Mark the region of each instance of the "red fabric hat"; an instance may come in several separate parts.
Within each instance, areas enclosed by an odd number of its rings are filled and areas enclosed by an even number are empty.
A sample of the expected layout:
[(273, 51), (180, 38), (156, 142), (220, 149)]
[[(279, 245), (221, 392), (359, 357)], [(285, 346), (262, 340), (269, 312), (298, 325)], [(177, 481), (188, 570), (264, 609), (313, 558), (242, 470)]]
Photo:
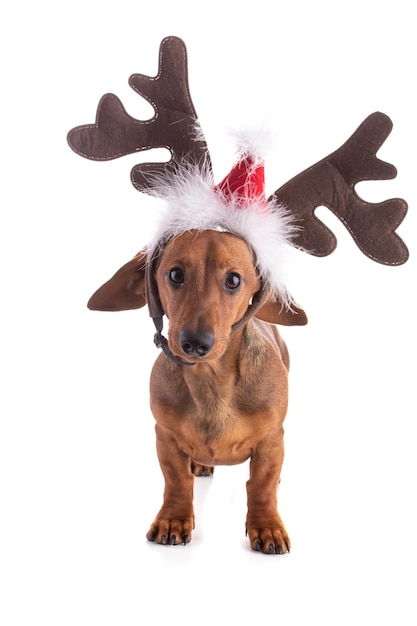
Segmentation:
[(237, 162), (228, 175), (214, 188), (222, 193), (225, 198), (228, 199), (233, 196), (236, 208), (244, 208), (250, 202), (255, 200), (266, 208), (267, 200), (265, 194), (265, 186), (264, 163), (252, 155), (247, 155)]

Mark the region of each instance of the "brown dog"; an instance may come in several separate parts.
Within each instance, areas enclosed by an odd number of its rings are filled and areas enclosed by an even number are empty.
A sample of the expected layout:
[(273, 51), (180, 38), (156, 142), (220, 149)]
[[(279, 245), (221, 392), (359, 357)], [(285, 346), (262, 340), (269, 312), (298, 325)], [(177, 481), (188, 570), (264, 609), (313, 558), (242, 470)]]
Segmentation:
[(153, 366), (150, 388), (151, 408), (156, 421), (157, 454), (165, 480), (164, 502), (147, 534), (148, 540), (163, 544), (189, 543), (194, 525), (193, 496), (194, 475), (210, 475), (215, 465), (239, 464), (250, 458), (250, 477), (247, 483), (248, 506), (246, 527), (252, 549), (271, 554), (281, 554), (290, 550), (290, 540), (277, 509), (277, 491), (284, 454), (283, 424), (287, 409), (289, 356), (286, 347), (272, 323), (298, 325), (307, 323), (305, 313), (296, 306), (289, 312), (280, 302), (269, 297), (255, 268), (253, 251), (245, 241), (230, 233), (193, 230), (172, 238), (167, 242), (151, 266), (145, 253), (139, 253), (93, 295), (88, 304), (89, 308), (99, 310), (121, 310), (143, 307), (147, 302), (146, 273), (151, 273), (163, 309), (169, 320), (168, 344), (172, 359), (162, 352)]
[[(397, 176), (395, 167), (377, 158), (377, 152), (391, 131), (392, 121), (379, 111), (367, 117), (345, 144), (277, 189), (268, 198), (265, 193), (262, 133), (239, 139), (239, 157), (229, 174), (216, 185), (211, 159), (188, 87), (187, 53), (183, 40), (170, 36), (161, 41), (157, 76), (135, 74), (130, 77), (130, 86), (154, 108), (154, 117), (143, 121), (132, 118), (115, 95), (107, 93), (99, 102), (95, 122), (73, 128), (68, 135), (69, 145), (78, 155), (102, 162), (153, 148), (170, 150), (170, 161), (139, 163), (130, 172), (134, 187), (163, 201), (168, 209), (147, 251), (140, 253), (94, 294), (89, 303), (91, 309), (116, 310), (140, 308), (146, 304), (157, 328), (156, 344), (164, 350), (156, 362), (151, 377), (151, 405), (157, 424), (157, 450), (165, 481), (164, 503), (148, 533), (148, 540), (164, 544), (189, 543), (194, 523), (193, 506), (193, 475), (211, 474), (215, 465), (239, 463), (251, 458), (248, 486), (247, 530), (252, 548), (267, 553), (288, 552), (290, 541), (277, 510), (277, 490), (283, 458), (283, 426), (287, 405), (288, 353), (273, 324), (298, 325), (307, 323), (305, 312), (292, 304), (281, 275), (280, 253), (288, 244), (319, 257), (330, 255), (336, 246), (336, 237), (314, 214), (318, 207), (328, 207), (346, 227), (363, 253), (375, 261), (394, 266), (408, 261), (408, 249), (395, 231), (407, 212), (407, 203), (399, 197), (377, 203), (366, 202), (356, 194), (355, 184), (364, 180), (385, 180)], [(164, 314), (169, 318), (169, 340), (161, 334)]]

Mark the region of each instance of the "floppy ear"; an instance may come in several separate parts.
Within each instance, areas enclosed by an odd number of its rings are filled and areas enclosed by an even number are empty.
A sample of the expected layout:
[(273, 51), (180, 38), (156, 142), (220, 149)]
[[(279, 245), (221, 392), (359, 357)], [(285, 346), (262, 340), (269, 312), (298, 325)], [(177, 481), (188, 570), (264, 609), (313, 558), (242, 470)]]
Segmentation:
[(145, 252), (141, 251), (131, 260), (120, 268), (113, 277), (99, 288), (93, 295), (88, 302), (87, 307), (92, 310), (109, 311), (118, 311), (135, 309), (143, 307), (146, 304), (145, 271), (147, 260), (147, 256)]
[(256, 312), (255, 317), (264, 321), (275, 324), (279, 324), (287, 326), (298, 325), (306, 325), (308, 321), (307, 316), (303, 309), (293, 304), (290, 311), (287, 309), (277, 297), (270, 297)]

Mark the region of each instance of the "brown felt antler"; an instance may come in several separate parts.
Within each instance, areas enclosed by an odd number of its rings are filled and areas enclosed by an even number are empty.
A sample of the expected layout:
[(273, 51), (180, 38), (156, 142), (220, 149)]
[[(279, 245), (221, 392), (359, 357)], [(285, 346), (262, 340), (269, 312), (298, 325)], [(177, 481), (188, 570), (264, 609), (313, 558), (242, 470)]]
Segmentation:
[(128, 115), (119, 98), (112, 94), (105, 94), (99, 103), (95, 123), (76, 127), (69, 132), (68, 141), (71, 148), (81, 156), (94, 160), (109, 160), (153, 148), (169, 148), (173, 158), (167, 163), (149, 163), (137, 165), (132, 169), (131, 178), (133, 184), (139, 191), (146, 191), (151, 183), (149, 173), (167, 173), (180, 161), (204, 165), (211, 163), (206, 143), (198, 126), (196, 113), (189, 92), (186, 48), (182, 40), (175, 37), (168, 37), (163, 40), (160, 46), (158, 75), (154, 77), (138, 74), (131, 75), (129, 85), (140, 95), (152, 104), (155, 110), (154, 118), (146, 121), (139, 121)]
[(363, 253), (372, 259), (384, 264), (397, 265), (404, 263), (408, 258), (408, 250), (401, 238), (394, 231), (403, 220), (407, 211), (407, 204), (403, 199), (396, 198), (377, 203), (366, 202), (357, 195), (354, 188), (356, 183), (367, 180), (391, 179), (397, 175), (395, 167), (377, 158), (376, 153), (392, 130), (392, 121), (382, 113), (378, 112), (368, 116), (344, 145), (327, 157), (298, 175), (284, 185), (271, 196), (286, 205), (302, 226), (294, 241), (296, 245), (317, 256), (328, 256), (336, 247), (336, 239), (333, 234), (314, 214), (315, 209), (320, 206), (328, 207), (344, 224)]
[[(270, 198), (282, 202), (294, 216), (300, 228), (293, 241), (295, 245), (312, 254), (322, 256), (330, 254), (336, 246), (336, 237), (315, 215), (314, 210), (320, 206), (328, 207), (345, 225), (364, 254), (378, 262), (391, 265), (400, 265), (408, 259), (407, 247), (395, 231), (407, 212), (407, 202), (397, 198), (378, 203), (365, 202), (356, 193), (354, 187), (359, 181), (395, 178), (395, 167), (378, 159), (376, 153), (392, 129), (391, 119), (381, 113), (374, 113), (365, 120), (347, 142), (335, 152), (298, 175), (274, 192)], [(210, 158), (205, 140), (198, 126), (196, 113), (189, 92), (186, 47), (180, 38), (168, 37), (161, 42), (158, 74), (155, 78), (135, 73), (129, 80), (131, 87), (154, 106), (155, 116), (147, 121), (139, 121), (128, 115), (119, 99), (111, 94), (104, 95), (98, 106), (96, 123), (77, 127), (69, 132), (68, 141), (71, 148), (80, 155), (93, 160), (108, 160), (152, 148), (167, 147), (173, 156), (168, 163), (148, 163), (137, 165), (131, 171), (132, 184), (140, 191), (148, 191), (155, 177), (149, 173), (170, 174), (182, 160), (210, 168)]]

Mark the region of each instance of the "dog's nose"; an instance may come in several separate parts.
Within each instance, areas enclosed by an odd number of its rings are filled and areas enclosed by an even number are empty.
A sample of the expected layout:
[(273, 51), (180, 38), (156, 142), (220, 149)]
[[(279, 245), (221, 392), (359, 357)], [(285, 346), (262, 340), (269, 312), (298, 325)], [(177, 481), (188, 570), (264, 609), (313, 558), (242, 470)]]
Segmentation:
[(196, 332), (188, 330), (182, 330), (180, 333), (179, 339), (181, 347), (184, 353), (190, 356), (198, 357), (205, 356), (212, 348), (214, 344), (214, 336), (212, 332), (205, 331), (203, 332)]

